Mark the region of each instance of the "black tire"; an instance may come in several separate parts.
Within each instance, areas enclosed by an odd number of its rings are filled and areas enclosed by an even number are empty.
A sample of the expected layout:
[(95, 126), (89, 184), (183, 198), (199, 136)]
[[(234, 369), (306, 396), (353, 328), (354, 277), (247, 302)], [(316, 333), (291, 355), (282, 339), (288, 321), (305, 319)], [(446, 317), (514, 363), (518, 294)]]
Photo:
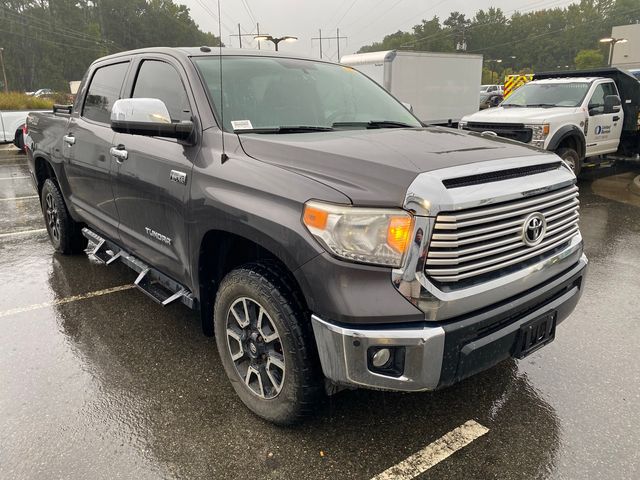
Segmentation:
[(559, 148), (555, 153), (568, 163), (574, 172), (577, 178), (580, 174), (582, 166), (582, 162), (578, 153), (574, 150), (570, 148)]
[(25, 149), (24, 148), (24, 138), (22, 129), (18, 129), (15, 133), (14, 140), (14, 144), (20, 151), (20, 152), (24, 153)]
[(87, 247), (87, 240), (81, 233), (81, 225), (74, 221), (71, 217), (68, 211), (61, 193), (56, 183), (51, 179), (46, 179), (41, 191), (41, 205), (47, 230), (52, 244), (55, 250), (63, 254), (73, 254), (80, 253)]
[[(223, 279), (217, 292), (214, 310), (214, 325), (217, 347), (222, 363), (234, 389), (244, 404), (257, 415), (271, 422), (283, 425), (296, 423), (311, 413), (324, 397), (324, 385), (309, 316), (300, 298), (290, 284), (289, 276), (275, 264), (266, 262), (248, 264), (232, 271)], [(273, 327), (268, 329), (279, 338), (267, 344), (259, 334), (254, 345), (263, 344), (252, 352), (257, 358), (251, 358), (250, 343), (254, 343), (255, 331), (251, 325), (240, 329), (237, 317), (232, 316), (231, 308), (238, 305), (244, 298), (249, 307), (240, 306), (240, 316), (249, 311), (255, 312), (260, 307)], [(284, 367), (278, 376), (279, 369), (268, 363), (272, 356), (282, 356)], [(229, 329), (237, 327), (245, 339), (244, 343), (227, 333)], [(249, 371), (249, 365), (257, 370), (252, 375), (242, 376), (241, 369), (244, 364)], [(231, 349), (242, 358), (234, 362)], [(273, 377), (281, 381), (279, 390), (275, 389), (277, 381), (273, 381)], [(266, 352), (267, 345), (271, 345), (273, 350)], [(254, 389), (263, 392), (261, 397)], [(265, 380), (256, 382), (259, 376)], [(258, 362), (267, 362), (266, 367)], [(245, 382), (248, 377), (254, 381)]]

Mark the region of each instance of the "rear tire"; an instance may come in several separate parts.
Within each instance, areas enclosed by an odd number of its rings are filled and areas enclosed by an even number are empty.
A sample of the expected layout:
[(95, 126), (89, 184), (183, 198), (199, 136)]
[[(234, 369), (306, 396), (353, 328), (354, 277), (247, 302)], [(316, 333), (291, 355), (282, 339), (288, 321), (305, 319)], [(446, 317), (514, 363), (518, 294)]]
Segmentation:
[(14, 144), (20, 151), (20, 152), (24, 153), (25, 149), (23, 132), (22, 129), (18, 129), (15, 133), (14, 140)]
[(581, 173), (582, 162), (578, 153), (574, 150), (570, 148), (559, 148), (555, 153), (563, 159), (571, 168), (576, 176), (577, 177)]
[(61, 193), (56, 183), (51, 179), (46, 179), (41, 191), (41, 204), (46, 226), (52, 245), (57, 252), (64, 254), (73, 254), (80, 253), (86, 248), (88, 240), (82, 235), (81, 229), (81, 225), (72, 219), (67, 209)]
[(214, 312), (214, 324), (217, 348), (226, 373), (234, 389), (244, 404), (257, 415), (276, 424), (294, 424), (311, 413), (324, 396), (323, 380), (309, 316), (299, 296), (290, 285), (287, 273), (272, 262), (247, 264), (230, 272), (222, 281), (217, 293)]

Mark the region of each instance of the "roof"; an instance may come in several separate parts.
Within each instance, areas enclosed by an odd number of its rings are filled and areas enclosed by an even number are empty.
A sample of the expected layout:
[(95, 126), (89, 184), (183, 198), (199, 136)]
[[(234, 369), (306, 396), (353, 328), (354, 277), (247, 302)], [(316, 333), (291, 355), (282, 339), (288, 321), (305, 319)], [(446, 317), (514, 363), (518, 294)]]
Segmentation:
[(606, 78), (603, 77), (570, 77), (566, 78), (547, 78), (538, 80), (534, 79), (534, 83), (540, 83), (544, 84), (549, 83), (576, 83), (580, 82), (585, 83), (590, 83), (596, 80), (601, 80)]
[(483, 55), (452, 52), (433, 52), (421, 51), (399, 50), (389, 50), (385, 51), (370, 52), (358, 54), (345, 55), (341, 57), (340, 62), (344, 64), (352, 66), (376, 63), (390, 62), (397, 56), (439, 57), (462, 57), (477, 58), (481, 59)]
[[(100, 58), (95, 61), (100, 61), (114, 59), (119, 57), (144, 54), (149, 54), (158, 53), (180, 58), (194, 57), (217, 56), (221, 54), (224, 56), (254, 56), (277, 57), (321, 61), (329, 63), (324, 60), (316, 59), (287, 52), (278, 52), (271, 50), (243, 49), (238, 49), (223, 47), (151, 47), (120, 52)], [(203, 51), (204, 48), (209, 48), (211, 51)]]

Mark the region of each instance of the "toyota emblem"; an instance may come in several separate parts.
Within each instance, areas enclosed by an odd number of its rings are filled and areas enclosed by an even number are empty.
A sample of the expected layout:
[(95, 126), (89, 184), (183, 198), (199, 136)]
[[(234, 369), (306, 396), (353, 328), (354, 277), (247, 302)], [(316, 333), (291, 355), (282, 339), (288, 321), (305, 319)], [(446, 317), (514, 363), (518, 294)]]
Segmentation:
[(524, 221), (522, 235), (523, 242), (529, 247), (533, 247), (541, 243), (546, 231), (546, 218), (540, 213), (536, 212), (528, 216)]

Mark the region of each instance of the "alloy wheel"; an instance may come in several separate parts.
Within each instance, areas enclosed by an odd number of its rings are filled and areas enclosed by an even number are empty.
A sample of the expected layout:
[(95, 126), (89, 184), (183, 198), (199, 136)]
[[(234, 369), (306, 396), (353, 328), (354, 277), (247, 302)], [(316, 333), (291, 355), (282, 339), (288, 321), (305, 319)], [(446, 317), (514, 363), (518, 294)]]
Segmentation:
[(56, 241), (60, 241), (60, 221), (58, 213), (58, 209), (52, 194), (48, 192), (45, 199), (46, 207), (46, 217), (47, 225), (52, 236)]
[(243, 297), (234, 301), (227, 313), (226, 330), (227, 346), (237, 373), (248, 389), (255, 395), (261, 398), (270, 399), (275, 398), (282, 389), (285, 377), (285, 362), (280, 335), (273, 321), (263, 306), (253, 299), (247, 297)]

